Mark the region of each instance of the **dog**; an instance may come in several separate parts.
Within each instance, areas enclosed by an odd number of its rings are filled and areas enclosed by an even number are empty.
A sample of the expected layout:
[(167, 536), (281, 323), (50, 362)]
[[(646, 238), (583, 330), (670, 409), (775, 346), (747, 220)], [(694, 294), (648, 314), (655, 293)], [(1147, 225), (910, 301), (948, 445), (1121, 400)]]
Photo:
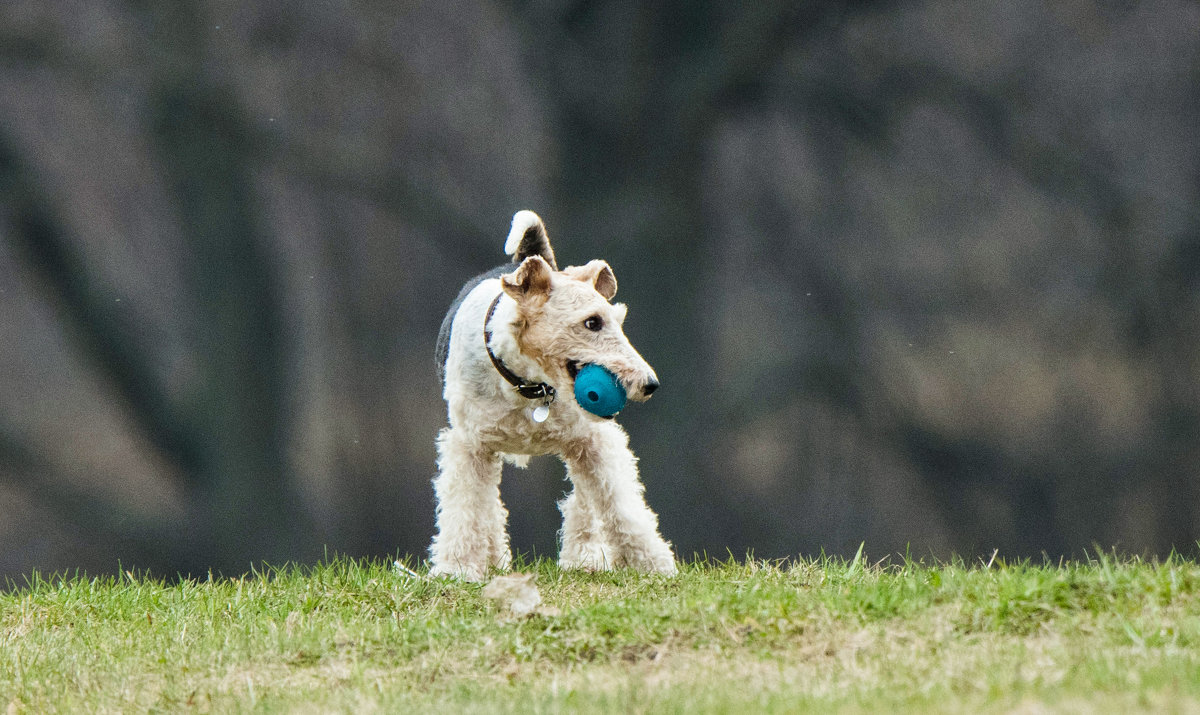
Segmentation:
[(572, 399), (574, 379), (581, 366), (594, 362), (614, 374), (630, 399), (645, 402), (659, 385), (656, 374), (623, 334), (626, 305), (610, 303), (618, 287), (612, 268), (602, 259), (558, 270), (543, 220), (531, 210), (515, 213), (504, 249), (513, 261), (468, 281), (448, 311), (437, 339), (437, 364), (450, 424), (437, 435), (438, 473), (434, 479), (437, 531), (430, 548), (430, 576), (450, 576), (469, 581), (482, 581), (490, 568), (509, 570), (511, 561), (506, 512), (499, 493), (503, 460), (524, 468), (532, 455), (557, 454), (565, 464), (573, 490), (558, 504), (563, 516), (559, 565), (568, 569), (605, 570), (626, 567), (667, 575), (677, 573), (672, 548), (658, 532), (658, 516), (648, 507), (627, 434), (615, 420), (592, 415)]

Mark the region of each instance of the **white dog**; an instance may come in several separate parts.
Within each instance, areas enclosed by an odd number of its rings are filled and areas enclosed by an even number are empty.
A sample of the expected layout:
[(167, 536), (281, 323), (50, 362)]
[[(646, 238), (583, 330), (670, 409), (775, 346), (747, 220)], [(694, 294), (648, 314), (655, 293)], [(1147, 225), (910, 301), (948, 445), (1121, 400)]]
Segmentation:
[(499, 496), (502, 458), (524, 467), (530, 455), (557, 454), (565, 462), (574, 489), (559, 505), (563, 515), (560, 566), (598, 570), (627, 566), (667, 575), (677, 572), (671, 547), (658, 533), (657, 516), (647, 507), (627, 434), (615, 421), (586, 412), (573, 398), (573, 383), (580, 366), (596, 362), (615, 375), (631, 399), (645, 401), (659, 384), (654, 372), (621, 332), (627, 307), (610, 303), (618, 284), (608, 264), (600, 259), (559, 271), (542, 220), (530, 210), (515, 214), (504, 250), (514, 261), (468, 281), (448, 312), (438, 338), (438, 364), (449, 412), (449, 427), (442, 430), (437, 440), (439, 473), (434, 480), (438, 531), (430, 548), (433, 575), (450, 575), (469, 580), (482, 580), (489, 567), (508, 569), (511, 559), (506, 523), (508, 513)]

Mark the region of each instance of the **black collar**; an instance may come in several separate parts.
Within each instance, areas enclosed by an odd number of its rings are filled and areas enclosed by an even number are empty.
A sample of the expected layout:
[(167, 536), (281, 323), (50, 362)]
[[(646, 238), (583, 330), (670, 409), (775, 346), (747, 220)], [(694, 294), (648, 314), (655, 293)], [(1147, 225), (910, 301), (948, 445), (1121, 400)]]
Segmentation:
[(485, 348), (490, 359), (497, 372), (509, 383), (513, 386), (518, 394), (527, 399), (542, 399), (547, 406), (555, 399), (555, 387), (543, 382), (535, 383), (517, 375), (502, 362), (492, 351), (490, 347), (491, 332), (488, 327), (491, 318), (503, 294), (499, 293), (490, 304), (483, 323)]

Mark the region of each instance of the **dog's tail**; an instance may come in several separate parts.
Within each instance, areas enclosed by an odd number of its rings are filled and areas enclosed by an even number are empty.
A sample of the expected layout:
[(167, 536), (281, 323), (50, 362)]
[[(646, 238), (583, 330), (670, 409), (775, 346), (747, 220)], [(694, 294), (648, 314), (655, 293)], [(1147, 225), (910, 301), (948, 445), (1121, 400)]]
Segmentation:
[(549, 264), (552, 269), (557, 270), (555, 257), (549, 241), (543, 221), (536, 213), (528, 210), (522, 210), (513, 215), (511, 228), (504, 247), (505, 253), (513, 256), (514, 263), (520, 263), (526, 258), (533, 255), (539, 255)]

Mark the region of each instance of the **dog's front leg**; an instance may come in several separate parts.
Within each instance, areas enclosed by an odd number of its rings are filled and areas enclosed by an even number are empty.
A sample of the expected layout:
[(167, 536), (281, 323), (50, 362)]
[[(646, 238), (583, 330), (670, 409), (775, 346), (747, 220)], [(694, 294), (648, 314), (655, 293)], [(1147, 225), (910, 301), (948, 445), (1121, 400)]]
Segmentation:
[[(568, 522), (574, 517), (594, 519), (601, 538), (593, 543), (602, 544), (612, 553), (608, 567), (631, 566), (642, 570), (666, 574), (677, 573), (671, 546), (658, 534), (658, 517), (645, 503), (643, 486), (638, 477), (636, 459), (628, 447), (628, 436), (616, 423), (597, 424), (587, 439), (576, 442), (563, 455), (576, 492), (568, 499), (568, 507), (583, 508), (576, 516), (564, 509)], [(571, 544), (568, 540), (570, 522), (564, 523), (564, 554), (568, 561), (581, 555), (574, 552), (583, 544)], [(578, 500), (580, 504), (570, 504), (572, 499)]]
[(489, 566), (509, 569), (511, 559), (506, 524), (508, 514), (501, 501), (499, 487), (502, 470), (500, 455), (465, 437), (461, 430), (452, 427), (442, 431), (437, 441), (439, 473), (433, 482), (437, 504), (437, 533), (430, 548), (432, 566), (430, 576), (450, 575), (471, 581), (483, 580)]

